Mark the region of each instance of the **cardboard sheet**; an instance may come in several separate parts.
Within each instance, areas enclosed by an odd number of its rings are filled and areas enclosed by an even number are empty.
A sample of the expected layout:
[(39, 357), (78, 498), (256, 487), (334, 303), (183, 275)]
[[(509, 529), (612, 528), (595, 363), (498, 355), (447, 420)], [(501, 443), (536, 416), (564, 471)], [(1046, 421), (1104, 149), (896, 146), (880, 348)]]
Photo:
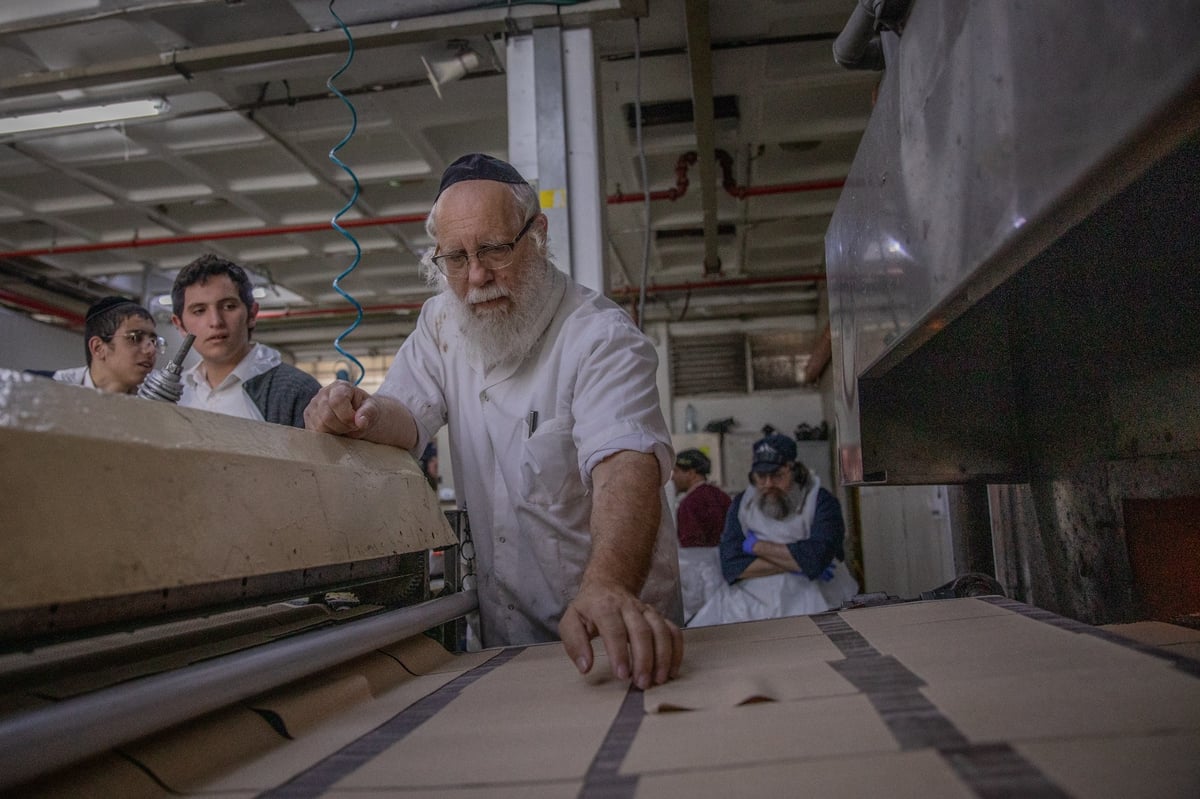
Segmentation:
[(514, 783), (579, 781), (585, 774), (625, 696), (627, 685), (607, 677), (608, 666), (599, 664), (592, 680), (582, 680), (557, 643), (526, 649), (503, 666), (466, 687), (458, 697), (410, 734), (334, 786), (340, 789), (379, 789), (395, 786), (420, 787), (490, 785), (511, 788)]
[(774, 797), (819, 797), (823, 799), (861, 799), (865, 797), (886, 797), (890, 799), (975, 799), (975, 794), (959, 781), (941, 758), (931, 751), (895, 754), (856, 754), (852, 756), (762, 763), (734, 768), (694, 768), (684, 772), (646, 774), (639, 780), (634, 799), (728, 799), (745, 796)]
[(1200, 723), (1200, 679), (1180, 671), (1155, 665), (1141, 669), (1107, 668), (1102, 664), (1089, 670), (1021, 671), (1005, 676), (977, 678), (967, 673), (926, 686), (920, 690), (972, 741), (1019, 741), (1037, 738), (1075, 737), (1083, 733), (1102, 736), (1127, 735), (1136, 736), (1158, 732), (1194, 731)]
[(1018, 750), (1059, 785), (1074, 795), (1103, 799), (1128, 799), (1132, 797), (1195, 797), (1200, 791), (1200, 732), (1104, 738), (1088, 736), (1059, 740), (1028, 741), (1015, 745)]
[(599, 654), (593, 674), (581, 679), (558, 643), (454, 656), (420, 636), (249, 704), (276, 717), (276, 728), (247, 707), (229, 710), (126, 750), (165, 784), (189, 795), (242, 799), (288, 783), (302, 795), (362, 799), (368, 796), (483, 799), (603, 796), (613, 799), (761, 796), (954, 798), (983, 795), (1190, 798), (1200, 795), (1200, 664), (1143, 652), (1020, 608), (973, 599), (910, 603), (809, 617), (685, 631), (687, 654), (681, 679), (642, 693), (613, 678), (607, 658)]

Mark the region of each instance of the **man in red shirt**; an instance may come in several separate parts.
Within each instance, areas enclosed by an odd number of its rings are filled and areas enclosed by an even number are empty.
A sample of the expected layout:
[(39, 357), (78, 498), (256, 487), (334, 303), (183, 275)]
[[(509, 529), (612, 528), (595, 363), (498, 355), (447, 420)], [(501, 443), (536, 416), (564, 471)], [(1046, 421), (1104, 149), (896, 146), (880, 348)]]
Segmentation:
[(672, 481), (680, 499), (677, 511), (677, 531), (679, 543), (680, 574), (685, 623), (702, 607), (711, 592), (720, 588), (723, 582), (720, 570), (719, 545), (731, 499), (722, 489), (706, 481), (711, 469), (711, 461), (698, 449), (688, 449), (678, 453), (672, 473)]
[(711, 469), (711, 461), (699, 449), (687, 449), (678, 453), (672, 473), (672, 481), (680, 499), (677, 512), (677, 530), (680, 547), (713, 547), (719, 545), (731, 499), (722, 489), (706, 481)]

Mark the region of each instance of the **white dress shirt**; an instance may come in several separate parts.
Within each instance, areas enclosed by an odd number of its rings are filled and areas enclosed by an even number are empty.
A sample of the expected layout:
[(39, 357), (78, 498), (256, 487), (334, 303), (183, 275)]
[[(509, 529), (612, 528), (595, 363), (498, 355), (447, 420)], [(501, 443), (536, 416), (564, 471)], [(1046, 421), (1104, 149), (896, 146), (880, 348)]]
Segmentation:
[[(402, 402), (415, 415), (420, 439), (413, 451), (418, 454), (447, 422), (456, 493), (468, 514), (476, 551), (482, 639), (485, 647), (557, 640), (558, 618), (576, 594), (590, 549), (591, 473), (593, 466), (620, 449), (654, 453), (660, 464), (660, 487), (668, 481), (673, 461), (670, 436), (661, 411), (656, 382), (657, 354), (652, 343), (617, 305), (554, 270), (554, 289), (538, 324), (547, 329), (528, 358), (502, 363), (488, 370), (468, 359), (459, 331), (442, 309), (451, 299), (442, 294), (425, 303), (413, 334), (405, 340), (379, 391)], [(665, 491), (659, 490), (660, 521), (650, 574), (640, 597), (678, 624), (682, 621), (676, 538)]]

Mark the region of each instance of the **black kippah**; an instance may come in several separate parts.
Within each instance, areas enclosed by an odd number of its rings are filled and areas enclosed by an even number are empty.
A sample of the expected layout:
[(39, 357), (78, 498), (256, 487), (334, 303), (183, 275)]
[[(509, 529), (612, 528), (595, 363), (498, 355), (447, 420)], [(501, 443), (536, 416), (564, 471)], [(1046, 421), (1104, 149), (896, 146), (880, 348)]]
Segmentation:
[(450, 186), (460, 181), (473, 180), (488, 180), (505, 183), (516, 184), (528, 183), (517, 170), (505, 161), (480, 153), (472, 153), (461, 157), (455, 161), (444, 171), (438, 192), (438, 196)]
[(119, 296), (110, 296), (102, 299), (90, 306), (86, 314), (85, 320), (89, 321), (96, 316), (116, 307), (127, 304), (132, 305), (137, 305), (133, 301), (125, 297)]

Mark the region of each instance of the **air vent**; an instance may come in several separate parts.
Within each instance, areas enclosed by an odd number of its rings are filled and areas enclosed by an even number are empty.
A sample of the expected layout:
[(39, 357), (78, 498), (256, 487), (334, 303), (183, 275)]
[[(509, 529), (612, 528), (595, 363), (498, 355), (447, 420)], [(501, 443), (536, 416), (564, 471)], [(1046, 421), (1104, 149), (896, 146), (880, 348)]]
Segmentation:
[(718, 393), (738, 393), (802, 387), (805, 369), (819, 335), (813, 332), (780, 332), (738, 333), (698, 336), (678, 336), (671, 339), (671, 376), (675, 396), (689, 396)]
[[(645, 104), (641, 106), (643, 127), (684, 123), (690, 123), (694, 120), (693, 105), (690, 99)], [(714, 119), (739, 119), (738, 97), (730, 95), (713, 97), (713, 109)], [(623, 106), (629, 129), (635, 128), (637, 121), (635, 104), (630, 103)]]
[(746, 393), (748, 387), (746, 366), (745, 337), (740, 334), (676, 337), (671, 340), (672, 389), (676, 396), (689, 396), (714, 393)]

